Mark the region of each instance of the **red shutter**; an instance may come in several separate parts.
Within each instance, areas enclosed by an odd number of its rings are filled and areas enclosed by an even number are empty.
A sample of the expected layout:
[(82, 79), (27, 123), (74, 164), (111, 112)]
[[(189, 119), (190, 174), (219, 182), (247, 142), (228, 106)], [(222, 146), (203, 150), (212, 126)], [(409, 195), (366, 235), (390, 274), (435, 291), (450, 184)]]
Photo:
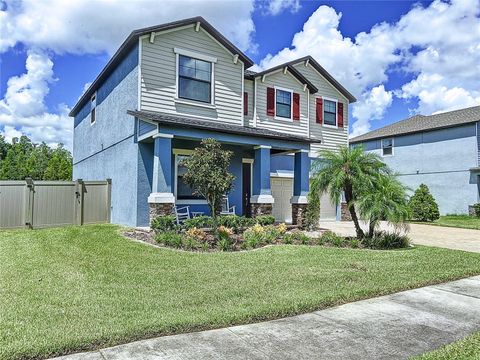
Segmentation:
[(275, 114), (275, 92), (274, 88), (269, 88), (271, 87), (267, 88), (267, 116), (274, 116)]
[(316, 101), (316, 122), (320, 124), (324, 123), (323, 122), (323, 105), (322, 98), (317, 98)]
[(337, 109), (337, 113), (338, 127), (342, 127), (344, 126), (343, 117), (344, 112), (343, 111), (343, 103), (338, 102)]
[(248, 115), (248, 93), (246, 92), (244, 92), (244, 115)]
[(293, 93), (293, 120), (299, 121), (300, 119), (300, 94), (296, 93)]

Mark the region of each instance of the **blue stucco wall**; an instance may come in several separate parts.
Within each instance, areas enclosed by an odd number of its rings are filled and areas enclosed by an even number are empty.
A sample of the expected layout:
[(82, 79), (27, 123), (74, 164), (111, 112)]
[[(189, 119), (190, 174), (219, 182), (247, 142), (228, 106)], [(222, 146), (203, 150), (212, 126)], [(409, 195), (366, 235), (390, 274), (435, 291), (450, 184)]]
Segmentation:
[(149, 185), (148, 172), (148, 155), (143, 163), (145, 151), (140, 151), (135, 139), (136, 122), (133, 117), (125, 113), (129, 109), (136, 109), (138, 102), (137, 96), (138, 76), (138, 69), (135, 62), (138, 57), (138, 50), (134, 49), (124, 60), (97, 91), (96, 122), (90, 126), (90, 112), (82, 109), (75, 118), (73, 153), (74, 159), (73, 175), (74, 179), (81, 178), (85, 180), (99, 180), (107, 178), (112, 178), (112, 222), (132, 226), (139, 225), (138, 219), (144, 217), (146, 207), (137, 202), (139, 189), (143, 191)]
[[(394, 155), (382, 157), (382, 160), (398, 174), (400, 180), (414, 191), (422, 183), (426, 183), (439, 205), (441, 214), (458, 214), (467, 213), (469, 205), (479, 201), (478, 177), (472, 174), (469, 169), (478, 166), (478, 154), (477, 123), (409, 135), (394, 137)], [(363, 143), (365, 150), (381, 154), (381, 139)]]

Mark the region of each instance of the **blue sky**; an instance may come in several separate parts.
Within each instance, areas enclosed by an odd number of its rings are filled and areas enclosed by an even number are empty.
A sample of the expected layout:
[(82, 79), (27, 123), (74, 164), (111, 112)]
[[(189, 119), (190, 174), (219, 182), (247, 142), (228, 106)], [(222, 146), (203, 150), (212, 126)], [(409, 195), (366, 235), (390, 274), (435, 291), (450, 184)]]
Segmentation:
[[(85, 86), (96, 77), (121, 42), (132, 29), (201, 14), (251, 57), (259, 67), (264, 68), (308, 54), (312, 55), (359, 99), (350, 109), (350, 129), (354, 136), (418, 113), (431, 113), (480, 104), (480, 93), (474, 79), (480, 79), (480, 28), (478, 0), (432, 1), (421, 2), (401, 1), (321, 1), (274, 0), (269, 2), (239, 1), (228, 2), (183, 0), (179, 2), (163, 1), (163, 5), (147, 0), (136, 2), (126, 0), (114, 2), (98, 0), (63, 2), (59, 0), (8, 0), (0, 3), (1, 14), (6, 21), (1, 22), (0, 31), (5, 34), (0, 41), (0, 133), (8, 139), (24, 132), (36, 141), (71, 144), (71, 121), (66, 115), (81, 94)], [(178, 14), (180, 8), (189, 10), (183, 17)], [(103, 16), (114, 10), (116, 17)]]

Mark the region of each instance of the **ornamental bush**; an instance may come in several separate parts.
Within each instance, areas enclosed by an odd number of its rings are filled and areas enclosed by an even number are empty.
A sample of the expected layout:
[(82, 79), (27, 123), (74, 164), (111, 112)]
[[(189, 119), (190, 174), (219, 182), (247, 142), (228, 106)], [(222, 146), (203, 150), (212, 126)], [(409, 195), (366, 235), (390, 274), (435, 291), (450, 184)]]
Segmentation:
[(475, 216), (480, 218), (480, 203), (477, 203), (473, 205), (474, 209), (474, 212)]
[(409, 206), (411, 210), (412, 214), (412, 219), (419, 221), (433, 221), (439, 219), (440, 216), (438, 206), (434, 198), (431, 194), (427, 185), (421, 184), (409, 201)]
[(268, 215), (261, 215), (256, 217), (255, 218), (256, 222), (262, 226), (271, 225), (275, 223), (275, 219), (274, 216)]
[(176, 224), (176, 220), (175, 216), (171, 215), (167, 215), (169, 216), (159, 216), (155, 218), (152, 220), (151, 227), (154, 231), (159, 232), (163, 232), (176, 230), (177, 226)]

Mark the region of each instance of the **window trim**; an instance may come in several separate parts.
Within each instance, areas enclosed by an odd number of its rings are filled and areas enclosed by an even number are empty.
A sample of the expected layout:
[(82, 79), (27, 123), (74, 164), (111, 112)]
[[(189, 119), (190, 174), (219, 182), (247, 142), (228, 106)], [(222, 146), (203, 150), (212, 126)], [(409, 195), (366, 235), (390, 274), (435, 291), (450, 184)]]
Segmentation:
[[(215, 106), (215, 87), (214, 83), (215, 75), (215, 63), (218, 62), (216, 58), (210, 56), (184, 49), (174, 48), (174, 51), (176, 59), (176, 70), (175, 68), (176, 83), (175, 102), (183, 103), (188, 105), (204, 107), (208, 106), (213, 107)], [(211, 66), (210, 91), (210, 102), (207, 102), (179, 97), (179, 55), (185, 56), (203, 61), (210, 62)]]
[[(274, 96), (274, 119), (277, 120), (293, 122), (293, 95), (294, 91), (290, 89), (276, 86), (274, 86), (274, 91), (275, 89)], [(290, 106), (290, 116), (289, 118), (280, 116), (277, 116), (277, 90), (285, 91), (290, 93), (290, 97), (291, 101)]]
[[(97, 92), (95, 91), (92, 95), (90, 99), (90, 107), (91, 105), (90, 114), (90, 126), (93, 126), (96, 122), (97, 121), (96, 114), (96, 108)], [(92, 118), (94, 118), (94, 119), (92, 122)]]
[(172, 152), (174, 156), (174, 191), (175, 203), (181, 205), (206, 205), (207, 201), (204, 199), (178, 199), (177, 195), (178, 181), (178, 165), (177, 156), (190, 156), (193, 152), (193, 150), (185, 149), (181, 149), (173, 148)]
[[(382, 138), (381, 141), (381, 156), (384, 157), (389, 157), (394, 156), (394, 137), (390, 137), (386, 138)], [(383, 144), (384, 140), (390, 140), (391, 138), (392, 144), (391, 146), (392, 152), (391, 154), (384, 154), (384, 148)]]
[[(322, 126), (332, 128), (338, 129), (338, 100), (336, 99), (326, 97), (322, 97), (322, 117), (323, 121), (322, 122)], [(335, 125), (327, 124), (325, 122), (325, 105), (324, 100), (335, 102)]]

